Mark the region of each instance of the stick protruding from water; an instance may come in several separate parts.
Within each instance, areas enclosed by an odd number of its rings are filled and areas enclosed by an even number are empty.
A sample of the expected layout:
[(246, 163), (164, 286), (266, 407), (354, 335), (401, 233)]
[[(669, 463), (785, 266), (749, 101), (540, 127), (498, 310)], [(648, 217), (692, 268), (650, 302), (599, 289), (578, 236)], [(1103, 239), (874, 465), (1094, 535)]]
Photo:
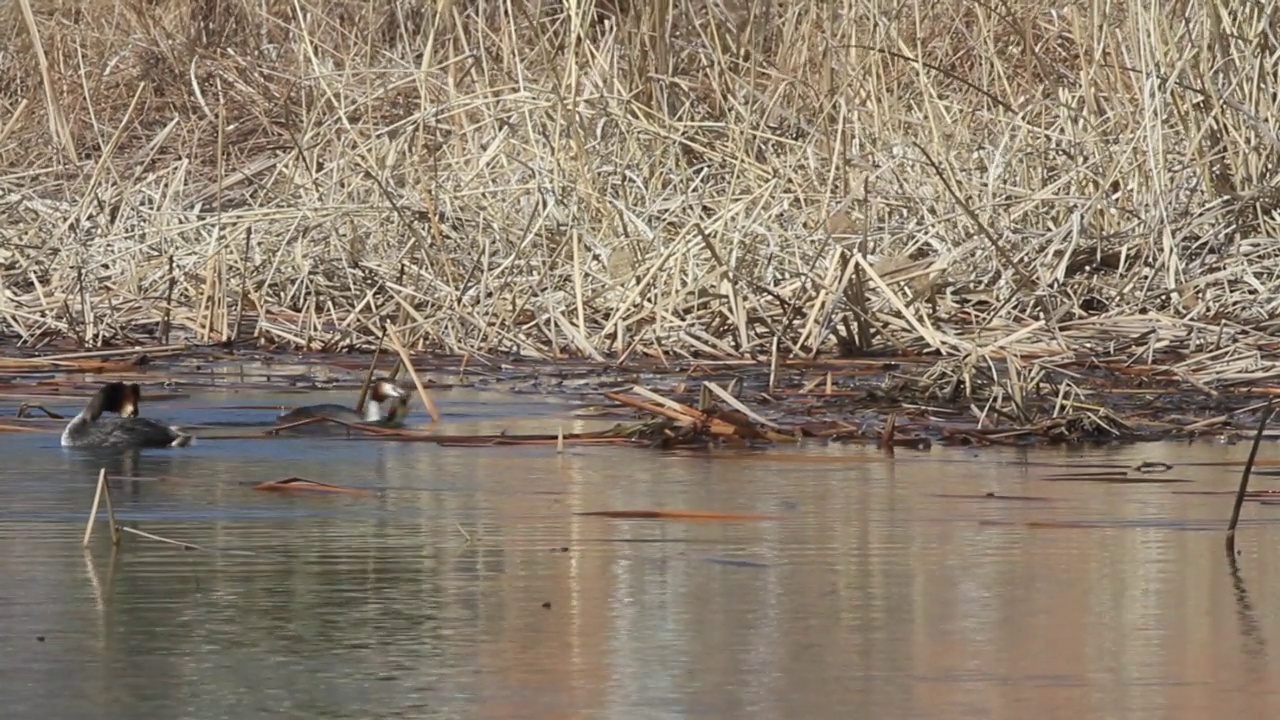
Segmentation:
[(388, 325), (386, 328), (389, 339), (400, 358), (403, 366), (407, 371), (414, 383), (433, 422), (439, 423), (440, 418), (439, 412), (417, 374), (412, 365), (412, 360), (407, 350), (403, 344), (395, 328)]
[[(373, 382), (381, 352), (383, 343), (386, 337), (388, 326), (384, 324), (381, 336), (374, 350), (373, 357), (365, 377), (360, 391), (355, 409), (357, 413), (363, 415), (370, 388)], [(394, 372), (392, 378), (394, 381)]]
[(120, 537), (115, 521), (113, 506), (110, 497), (106, 469), (101, 467), (95, 489), (95, 493), (83, 538), (82, 545), (87, 547), (91, 538), (99, 507), (101, 501), (105, 498), (112, 537), (113, 545), (119, 545)]
[(1226, 548), (1229, 555), (1233, 555), (1235, 551), (1235, 534), (1244, 500), (1246, 495), (1250, 476), (1263, 435), (1268, 422), (1273, 412), (1273, 399), (1269, 399), (1262, 411), (1258, 426), (1247, 461), (1243, 469), (1241, 478), (1226, 536)]

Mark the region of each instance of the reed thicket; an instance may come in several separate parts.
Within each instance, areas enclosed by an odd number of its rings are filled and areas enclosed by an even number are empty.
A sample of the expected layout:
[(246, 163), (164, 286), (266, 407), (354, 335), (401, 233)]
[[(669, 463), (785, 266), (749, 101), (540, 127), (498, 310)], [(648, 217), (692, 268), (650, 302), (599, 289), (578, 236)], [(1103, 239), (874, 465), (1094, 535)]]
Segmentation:
[(236, 336), (290, 348), (371, 347), (389, 321), (412, 348), (447, 352), (732, 357), (843, 351), (928, 352), (970, 357), (993, 350), (1036, 355), (1174, 346), (1197, 353), (1263, 352), (1277, 308), (1277, 176), (1280, 40), (1264, 6), (1250, 3), (1013, 0), (1005, 3), (745, 0), (398, 0), (21, 0), (6, 5), (0, 52), (0, 315), (4, 334), (32, 343), (67, 334), (91, 346), (166, 337), (213, 343)]

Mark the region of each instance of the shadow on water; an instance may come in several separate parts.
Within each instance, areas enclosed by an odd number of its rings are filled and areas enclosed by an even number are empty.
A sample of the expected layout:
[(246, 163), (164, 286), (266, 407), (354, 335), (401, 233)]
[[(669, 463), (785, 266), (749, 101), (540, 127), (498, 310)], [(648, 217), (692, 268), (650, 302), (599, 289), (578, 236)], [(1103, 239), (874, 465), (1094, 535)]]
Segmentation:
[[(1264, 642), (1280, 618), (1267, 610), (1280, 589), (1280, 509), (1250, 502), (1226, 578), (1221, 567), (1222, 535), (1235, 472), (1191, 462), (1241, 459), (1246, 448), (1165, 444), (1093, 450), (899, 452), (892, 461), (867, 448), (814, 445), (749, 453), (695, 453), (573, 446), (561, 456), (550, 447), (469, 448), (317, 438), (200, 441), (190, 448), (106, 453), (60, 448), (55, 434), (0, 433), (0, 557), (0, 688), (14, 717), (530, 717), (846, 717), (852, 706), (869, 717), (1027, 718), (1200, 718), (1211, 712), (1266, 718), (1280, 709), (1280, 697), (1264, 690), (1280, 673)], [(576, 423), (563, 403), (481, 392), (439, 398), (452, 432), (546, 431)], [(207, 394), (148, 404), (147, 415), (185, 423), (266, 424), (274, 415), (269, 397)], [(189, 551), (129, 536), (115, 552), (101, 526), (87, 551), (79, 543), (100, 467), (112, 474), (115, 508), (121, 521), (168, 538), (252, 555)], [(1047, 475), (1090, 462), (1132, 465), (1145, 460), (1171, 463), (1185, 484), (1048, 482)], [(681, 508), (770, 517), (766, 520), (609, 519), (578, 512)], [(360, 496), (255, 492), (248, 485), (289, 475), (374, 491)], [(1248, 592), (1239, 563), (1250, 567)]]

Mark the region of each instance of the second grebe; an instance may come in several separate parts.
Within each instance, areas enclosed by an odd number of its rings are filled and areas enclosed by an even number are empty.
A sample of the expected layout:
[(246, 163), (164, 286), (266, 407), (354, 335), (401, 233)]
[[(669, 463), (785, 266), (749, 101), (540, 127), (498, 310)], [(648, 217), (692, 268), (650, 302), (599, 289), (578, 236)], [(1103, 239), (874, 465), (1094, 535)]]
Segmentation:
[(318, 417), (327, 418), (351, 424), (374, 424), (389, 427), (397, 427), (403, 424), (407, 411), (409, 395), (392, 381), (383, 377), (374, 382), (370, 389), (363, 415), (350, 408), (336, 404), (322, 404), (300, 407), (278, 416), (276, 424), (287, 424)]
[[(189, 445), (193, 438), (168, 425), (146, 418), (138, 417), (138, 404), (140, 400), (140, 387), (136, 384), (125, 385), (121, 382), (111, 382), (100, 387), (83, 410), (68, 423), (61, 436), (61, 445), (69, 447), (107, 448), (140, 447), (181, 447)], [(101, 417), (104, 412), (117, 412), (120, 417)]]

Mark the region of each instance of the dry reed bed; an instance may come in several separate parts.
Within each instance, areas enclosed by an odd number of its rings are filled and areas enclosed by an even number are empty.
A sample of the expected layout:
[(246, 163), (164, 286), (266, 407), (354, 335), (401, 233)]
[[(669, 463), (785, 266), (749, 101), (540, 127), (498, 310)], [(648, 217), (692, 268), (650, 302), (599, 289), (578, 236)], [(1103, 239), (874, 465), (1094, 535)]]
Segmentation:
[(830, 351), (940, 354), (954, 375), (1001, 355), (1036, 363), (1093, 355), (1174, 365), (1194, 384), (1252, 381), (1274, 374), (1277, 195), (1270, 188), (1279, 141), (1263, 118), (1280, 116), (1277, 53), (1261, 6), (1019, 1), (1005, 4), (677, 0), (661, 3), (454, 0), (430, 6), (403, 2), (151, 0), (75, 3), (21, 0), (8, 6), (0, 62), (0, 317), (4, 334), (33, 345), (69, 335), (88, 347), (153, 339), (204, 342), (254, 338), (263, 345), (314, 350), (372, 346), (389, 320), (412, 350), (606, 358), (810, 357)]

